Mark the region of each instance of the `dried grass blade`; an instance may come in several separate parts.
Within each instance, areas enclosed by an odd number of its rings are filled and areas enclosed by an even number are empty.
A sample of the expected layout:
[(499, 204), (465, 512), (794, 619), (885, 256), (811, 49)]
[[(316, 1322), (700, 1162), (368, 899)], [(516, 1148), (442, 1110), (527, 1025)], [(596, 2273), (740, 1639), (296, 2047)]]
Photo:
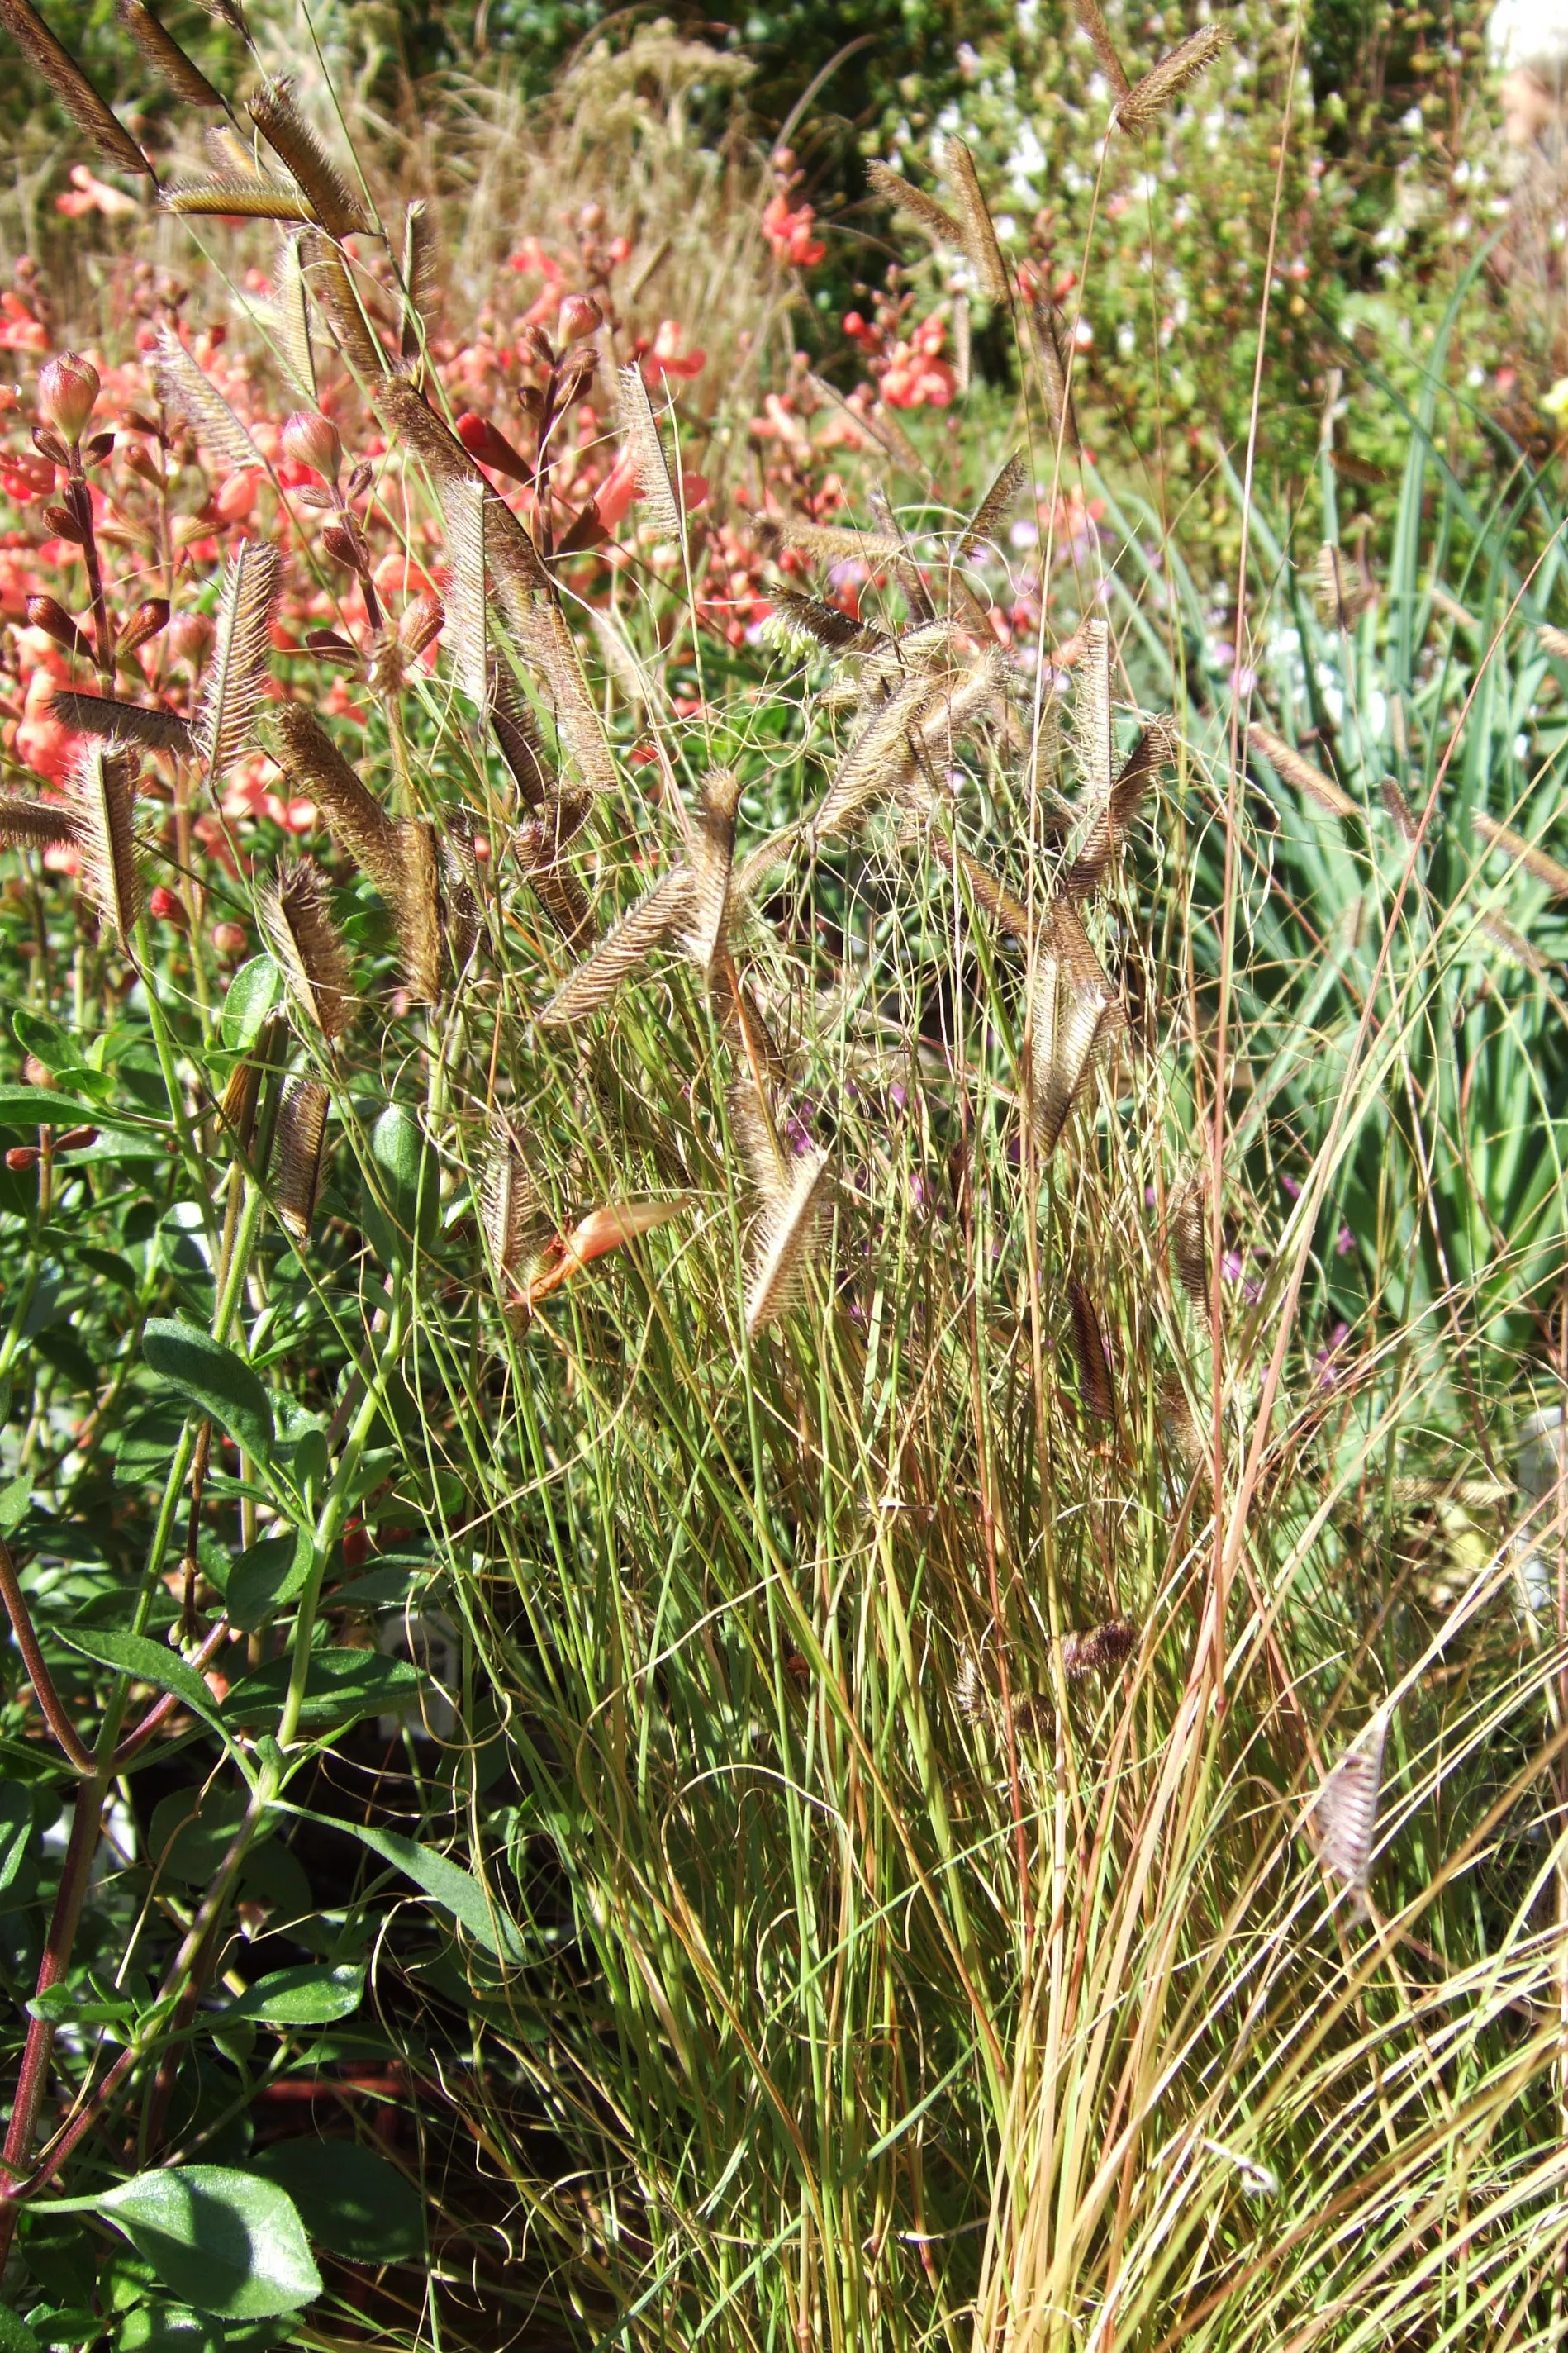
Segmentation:
[(437, 240), (435, 216), (426, 200), (418, 197), (406, 206), (403, 253), (404, 320), (400, 343), (402, 357), (413, 362), (420, 353), (437, 300)]
[(279, 763), (286, 769), (299, 797), (315, 801), (330, 830), (389, 902), (395, 902), (400, 880), (400, 861), (395, 825), (310, 712), (301, 703), (289, 702), (278, 706), (270, 717), (269, 731)]
[(1145, 727), (1117, 777), (1103, 806), (1094, 815), (1078, 853), (1062, 876), (1060, 887), (1070, 899), (1085, 899), (1100, 887), (1122, 847), (1159, 768), (1175, 758), (1175, 736), (1169, 723), (1160, 719)]
[(916, 769), (916, 752), (911, 739), (953, 681), (951, 677), (916, 673), (889, 697), (852, 742), (811, 822), (811, 831), (817, 839), (840, 831), (858, 820), (872, 804), (906, 788)]
[(778, 519), (774, 526), (780, 542), (826, 564), (858, 559), (873, 563), (885, 561), (903, 554), (906, 545), (900, 533), (887, 531), (867, 532), (845, 526), (818, 524), (802, 516), (787, 515)]
[(1126, 95), (1130, 87), (1129, 80), (1116, 48), (1098, 0), (1074, 0), (1074, 7), (1094, 47), (1103, 69), (1119, 97)]
[(443, 509), (453, 490), (465, 483), (478, 483), (485, 499), (486, 559), (499, 587), (519, 595), (548, 596), (553, 594), (551, 579), (525, 527), (488, 482), (468, 450), (412, 383), (397, 377), (379, 386), (373, 402), (377, 414), (391, 435), (407, 445), (426, 469)]
[(132, 754), (93, 740), (86, 745), (74, 777), (72, 812), (79, 851), (79, 881), (102, 921), (111, 925), (129, 953), (142, 910), (142, 888), (133, 838), (132, 818), (138, 770)]
[(345, 362), (363, 385), (380, 387), (388, 372), (388, 356), (374, 330), (355, 284), (353, 275), (341, 250), (321, 233), (312, 233), (300, 256), (308, 290), (325, 318)]
[(508, 665), (493, 652), (489, 662), (489, 723), (521, 797), (530, 808), (539, 810), (550, 800), (554, 789), (554, 776), (546, 764), (542, 743), (531, 706), (519, 691)]
[(981, 187), (971, 151), (962, 140), (949, 136), (942, 149), (942, 167), (956, 201), (963, 248), (973, 269), (981, 294), (989, 303), (1006, 309), (1010, 299), (1010, 281), (991, 215)]
[(258, 894), (258, 912), (263, 935), (301, 1009), (330, 1043), (341, 1036), (353, 1021), (355, 1007), (347, 950), (331, 917), (329, 885), (316, 861), (306, 857), (277, 881), (269, 881)]
[(1110, 1361), (1098, 1315), (1082, 1282), (1074, 1276), (1068, 1286), (1073, 1351), (1079, 1377), (1079, 1396), (1084, 1409), (1101, 1423), (1113, 1424), (1115, 1418), (1114, 1392)]
[(1119, 100), (1112, 121), (1125, 132), (1137, 133), (1149, 128), (1176, 95), (1210, 65), (1230, 39), (1226, 27), (1213, 23), (1204, 26), (1175, 47)]
[(1110, 983), (1075, 912), (1063, 901), (1051, 902), (1046, 947), (1038, 958), (1031, 993), (1031, 1092), (1033, 1114), (1042, 1152), (1048, 1157), (1055, 1150), (1092, 1069), (1098, 1033), (1113, 997)]
[(682, 513), (666, 461), (657, 421), (639, 364), (633, 364), (618, 371), (618, 403), (623, 434), (635, 458), (638, 485), (663, 535), (679, 546), (685, 545)]
[(308, 1240), (311, 1227), (321, 1165), (329, 1097), (327, 1086), (311, 1080), (293, 1077), (286, 1084), (279, 1109), (272, 1150), (272, 1180), (277, 1215), (297, 1247)]
[(586, 1018), (608, 1002), (630, 976), (690, 917), (694, 904), (690, 872), (681, 867), (658, 882), (626, 912), (592, 954), (563, 983), (538, 1017), (542, 1027), (564, 1027)]
[(1311, 1815), (1311, 1825), (1322, 1865), (1358, 1894), (1364, 1894), (1369, 1879), (1382, 1782), (1387, 1717), (1381, 1711), (1328, 1775)]
[(595, 918), (591, 903), (575, 872), (562, 860), (554, 824), (536, 816), (525, 821), (517, 833), (514, 847), (518, 861), (538, 900), (571, 950), (579, 948), (595, 934)]
[(1568, 868), (1510, 828), (1482, 811), (1472, 815), (1473, 828), (1489, 847), (1502, 852), (1524, 868), (1547, 887), (1553, 897), (1568, 899)]
[(409, 996), (416, 1003), (436, 1004), (440, 995), (442, 927), (439, 860), (433, 828), (425, 819), (413, 818), (395, 824), (396, 871), (390, 903), (399, 946), (400, 964)]
[(266, 460), (250, 435), (230, 406), (169, 326), (163, 323), (158, 331), (153, 378), (161, 396), (189, 426), (210, 451), (236, 469), (266, 469)]
[(699, 805), (689, 833), (688, 863), (691, 880), (691, 914), (682, 939), (686, 950), (705, 972), (710, 971), (717, 958), (725, 951), (731, 904), (731, 873), (740, 787), (738, 778), (729, 769), (715, 769), (704, 780)]
[(520, 594), (509, 594), (505, 580), (500, 583), (501, 601), (518, 638), (521, 650), (548, 686), (558, 737), (574, 760), (583, 786), (592, 794), (607, 795), (618, 790), (618, 774), (599, 712), (589, 690), (578, 650), (559, 606), (551, 598), (530, 599)]
[(193, 728), (193, 739), (204, 763), (209, 785), (218, 783), (249, 745), (254, 720), (269, 669), (271, 619), (279, 587), (280, 567), (276, 548), (259, 542), (245, 542), (237, 548), (226, 575), (201, 700)]
[(177, 713), (159, 706), (142, 706), (113, 697), (58, 690), (52, 698), (52, 712), (68, 730), (186, 755), (194, 751), (191, 724)]
[(753, 1336), (785, 1314), (823, 1240), (826, 1224), (829, 1154), (815, 1146), (796, 1160), (788, 1188), (761, 1219), (752, 1256), (744, 1304), (747, 1333)]
[(1112, 750), (1108, 624), (1098, 617), (1086, 624), (1084, 650), (1075, 671), (1074, 731), (1076, 751), (1089, 804), (1108, 800), (1110, 790)]
[(484, 725), (489, 718), (495, 670), (489, 649), (485, 553), (486, 490), (477, 477), (453, 480), (440, 501), (450, 565), (446, 596), (447, 636), (451, 646), (457, 680)]
[(302, 253), (302, 237), (297, 234), (287, 234), (281, 238), (279, 266), (273, 290), (278, 337), (285, 364), (298, 388), (313, 406), (318, 397), (315, 359), (310, 324)]
[(1342, 549), (1331, 543), (1324, 543), (1320, 548), (1316, 563), (1316, 591), (1319, 612), (1327, 626), (1348, 632), (1368, 602), (1363, 583), (1347, 570)]
[(1080, 443), (1071, 393), (1070, 347), (1065, 320), (1042, 290), (1026, 306), (1025, 316), (1052, 438), (1068, 451), (1077, 451)]
[(1061, 1643), (1061, 1661), (1064, 1676), (1072, 1681), (1117, 1669), (1137, 1650), (1142, 1631), (1134, 1620), (1114, 1618), (1094, 1629), (1064, 1632)]
[(17, 848), (42, 848), (78, 839), (78, 821), (70, 809), (63, 806), (9, 796), (0, 797), (0, 843)]
[(247, 104), (254, 124), (306, 195), (323, 230), (335, 239), (368, 231), (373, 225), (363, 205), (331, 162), (312, 126), (305, 119), (295, 101), (291, 83), (286, 79), (264, 80)]
[(226, 217), (267, 219), (306, 226), (315, 226), (315, 212), (300, 192), (254, 180), (236, 181), (215, 180), (206, 182), (173, 184), (163, 190), (159, 200), (163, 209), (179, 217)]
[(808, 594), (784, 587), (769, 590), (776, 634), (805, 638), (830, 651), (839, 654), (863, 651), (884, 640), (880, 631)]
[(106, 160), (122, 169), (156, 179), (153, 166), (28, 0), (0, 0), (0, 19), (16, 45), (48, 85), (75, 125)]
[(958, 552), (961, 558), (971, 554), (986, 543), (1017, 499), (1028, 476), (1022, 452), (1013, 452), (1003, 462), (964, 528)]
[(1255, 721), (1247, 725), (1247, 742), (1267, 758), (1280, 777), (1321, 807), (1343, 820), (1359, 815), (1358, 806), (1343, 790), (1284, 741)]
[(479, 1190), (480, 1218), (495, 1273), (505, 1281), (522, 1282), (547, 1244), (552, 1229), (541, 1195), (510, 1122), (499, 1114), (493, 1120), (481, 1173)]
[(958, 252), (964, 248), (964, 233), (960, 222), (939, 203), (876, 158), (867, 163), (866, 174), (871, 185), (885, 200), (910, 216), (934, 240)]
[(116, 16), (148, 62), (173, 91), (188, 104), (204, 109), (221, 109), (226, 103), (222, 97), (143, 0), (116, 0)]
[(1205, 1173), (1201, 1168), (1191, 1172), (1173, 1194), (1167, 1214), (1168, 1242), (1171, 1260), (1180, 1284), (1196, 1310), (1206, 1314), (1210, 1304), (1210, 1293), (1205, 1205), (1206, 1191)]

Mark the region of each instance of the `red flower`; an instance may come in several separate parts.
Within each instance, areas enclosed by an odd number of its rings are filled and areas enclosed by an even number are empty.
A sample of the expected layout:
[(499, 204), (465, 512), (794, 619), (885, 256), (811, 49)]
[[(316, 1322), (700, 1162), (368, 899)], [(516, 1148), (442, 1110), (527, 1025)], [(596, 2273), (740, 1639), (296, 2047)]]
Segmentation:
[(770, 200), (763, 214), (762, 229), (776, 259), (801, 267), (810, 267), (822, 260), (826, 252), (826, 244), (813, 237), (814, 208), (806, 204), (792, 209), (786, 196), (780, 192)]

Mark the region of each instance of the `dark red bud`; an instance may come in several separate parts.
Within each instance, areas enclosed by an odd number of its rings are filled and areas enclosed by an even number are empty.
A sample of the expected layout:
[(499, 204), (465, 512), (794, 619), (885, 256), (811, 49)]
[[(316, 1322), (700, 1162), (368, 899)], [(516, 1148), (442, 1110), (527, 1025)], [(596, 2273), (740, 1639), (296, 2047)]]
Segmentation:
[(533, 481), (533, 470), (500, 431), (486, 419), (472, 412), (466, 412), (458, 418), (458, 434), (464, 446), (480, 465), (527, 484)]
[(57, 1139), (55, 1148), (59, 1153), (87, 1148), (98, 1140), (99, 1131), (94, 1125), (83, 1124), (66, 1131)]
[(351, 532), (342, 526), (334, 524), (324, 529), (321, 535), (321, 544), (333, 558), (346, 568), (357, 574), (363, 571), (360, 551)]
[(153, 598), (144, 601), (129, 616), (122, 628), (117, 645), (117, 655), (122, 658), (129, 655), (163, 630), (169, 620), (171, 608), (167, 599)]
[(7, 1148), (5, 1155), (5, 1166), (9, 1172), (18, 1174), (26, 1173), (36, 1167), (41, 1156), (38, 1146), (19, 1145)]
[(67, 447), (58, 435), (47, 427), (37, 426), (33, 428), (32, 437), (36, 448), (48, 462), (63, 469), (68, 467), (68, 452)]
[(99, 396), (100, 377), (91, 364), (75, 352), (68, 352), (45, 365), (38, 378), (38, 410), (47, 424), (55, 427), (68, 444), (78, 443)]
[(44, 509), (44, 520), (51, 531), (58, 537), (78, 545), (85, 545), (86, 535), (79, 518), (67, 507), (58, 504), (50, 504)]
[(91, 649), (74, 621), (54, 597), (46, 594), (27, 597), (26, 606), (27, 623), (42, 631), (65, 649), (84, 659), (91, 659)]

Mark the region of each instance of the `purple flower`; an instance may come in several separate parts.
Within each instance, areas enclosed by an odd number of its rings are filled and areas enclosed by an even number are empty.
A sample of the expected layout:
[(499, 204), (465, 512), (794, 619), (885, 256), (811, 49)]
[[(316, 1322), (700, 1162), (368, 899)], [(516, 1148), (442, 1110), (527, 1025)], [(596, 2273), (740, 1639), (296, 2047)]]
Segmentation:
[(1354, 1238), (1348, 1225), (1342, 1225), (1336, 1237), (1335, 1245), (1336, 1254), (1342, 1257), (1348, 1255), (1354, 1247)]
[(1302, 1188), (1299, 1181), (1287, 1174), (1282, 1174), (1279, 1180), (1282, 1191), (1293, 1201), (1300, 1198)]
[(1243, 1272), (1243, 1259), (1239, 1250), (1231, 1248), (1222, 1255), (1221, 1269), (1225, 1282), (1235, 1284), (1241, 1281)]

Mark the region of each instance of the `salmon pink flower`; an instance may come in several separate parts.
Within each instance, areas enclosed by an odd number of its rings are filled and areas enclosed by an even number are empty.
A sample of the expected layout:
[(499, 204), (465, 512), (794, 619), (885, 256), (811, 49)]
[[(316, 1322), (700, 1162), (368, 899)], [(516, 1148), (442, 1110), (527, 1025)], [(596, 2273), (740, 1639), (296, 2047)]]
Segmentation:
[(79, 216), (93, 211), (111, 219), (132, 214), (137, 210), (135, 200), (97, 178), (86, 164), (77, 164), (70, 170), (71, 189), (58, 195), (55, 200), (57, 210), (68, 216)]
[(679, 349), (683, 331), (679, 322), (665, 319), (659, 324), (651, 350), (643, 356), (641, 363), (645, 377), (655, 381), (660, 376), (695, 377), (706, 364), (706, 350), (700, 349), (683, 355)]
[(785, 195), (776, 193), (763, 210), (762, 224), (764, 236), (776, 259), (798, 267), (812, 267), (825, 257), (826, 244), (812, 236), (815, 210), (809, 204), (792, 208)]

